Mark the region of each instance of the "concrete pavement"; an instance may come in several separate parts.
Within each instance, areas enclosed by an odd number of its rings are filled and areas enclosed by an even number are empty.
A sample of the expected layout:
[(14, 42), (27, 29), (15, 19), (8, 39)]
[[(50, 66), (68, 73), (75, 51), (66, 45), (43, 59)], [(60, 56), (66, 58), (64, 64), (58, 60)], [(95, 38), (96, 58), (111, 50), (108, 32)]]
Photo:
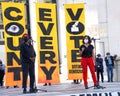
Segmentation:
[[(92, 88), (88, 89), (84, 89), (84, 87), (83, 82), (79, 84), (73, 84), (69, 82), (67, 83), (52, 84), (51, 86), (44, 86), (41, 84), (37, 85), (38, 89), (40, 89), (40, 90), (39, 92), (30, 94), (29, 93), (27, 94), (23, 94), (22, 91), (21, 85), (19, 88), (15, 88), (11, 87), (7, 89), (5, 88), (0, 88), (0, 96), (120, 96), (120, 82), (108, 82), (100, 83), (100, 85), (107, 87), (104, 89), (96, 89)], [(93, 84), (90, 80), (89, 85), (90, 86), (94, 85)], [(40, 91), (42, 90), (47, 90), (47, 92), (46, 92)]]

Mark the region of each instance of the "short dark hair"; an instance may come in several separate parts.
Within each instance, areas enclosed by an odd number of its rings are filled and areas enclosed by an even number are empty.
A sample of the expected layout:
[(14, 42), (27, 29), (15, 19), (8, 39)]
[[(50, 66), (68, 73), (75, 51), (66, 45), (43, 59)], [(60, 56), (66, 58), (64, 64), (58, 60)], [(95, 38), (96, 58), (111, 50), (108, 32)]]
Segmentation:
[(98, 57), (101, 57), (101, 54), (97, 54)]
[(22, 38), (28, 37), (29, 38), (30, 38), (29, 34), (25, 33), (26, 34), (23, 34)]
[(87, 36), (88, 40), (89, 45), (91, 43), (91, 39), (90, 36), (86, 35), (83, 37), (83, 45), (84, 43), (85, 45), (84, 40)]
[(107, 52), (106, 55), (110, 55), (110, 52)]

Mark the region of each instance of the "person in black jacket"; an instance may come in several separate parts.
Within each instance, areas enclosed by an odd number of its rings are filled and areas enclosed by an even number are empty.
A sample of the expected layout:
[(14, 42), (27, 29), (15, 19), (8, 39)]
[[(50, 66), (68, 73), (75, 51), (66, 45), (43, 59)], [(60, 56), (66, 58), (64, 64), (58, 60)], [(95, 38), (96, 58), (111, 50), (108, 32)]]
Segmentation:
[(28, 34), (25, 34), (22, 36), (23, 42), (20, 46), (20, 54), (21, 58), (22, 68), (23, 75), (21, 76), (23, 76), (22, 85), (23, 89), (23, 93), (26, 93), (27, 92), (26, 87), (27, 89), (27, 79), (29, 73), (30, 79), (30, 93), (34, 93), (36, 91), (34, 87), (35, 79), (35, 71), (34, 66), (35, 68), (34, 62), (35, 64), (35, 59), (36, 55), (33, 47), (30, 41), (30, 38)]
[(109, 54), (111, 53), (107, 52), (106, 54), (105, 61), (107, 69), (107, 72), (108, 82), (113, 82), (113, 74), (114, 62), (114, 57)]
[(104, 82), (103, 72), (104, 72), (103, 62), (103, 58), (101, 58), (101, 54), (97, 54), (96, 61), (96, 67), (97, 77), (98, 83), (99, 81), (100, 73), (101, 75), (101, 81)]

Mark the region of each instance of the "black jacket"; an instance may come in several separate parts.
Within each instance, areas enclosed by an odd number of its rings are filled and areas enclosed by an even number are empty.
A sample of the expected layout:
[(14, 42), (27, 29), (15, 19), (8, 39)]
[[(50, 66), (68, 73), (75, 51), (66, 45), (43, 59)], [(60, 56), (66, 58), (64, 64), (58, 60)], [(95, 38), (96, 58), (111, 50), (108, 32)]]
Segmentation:
[(28, 45), (24, 43), (23, 42), (20, 46), (20, 52), (21, 62), (24, 63), (31, 63), (30, 57), (36, 57), (36, 54), (32, 45), (30, 45), (32, 44)]
[(102, 69), (103, 71), (103, 59), (101, 58), (96, 58), (96, 65), (97, 69)]
[[(109, 65), (107, 57), (105, 57), (105, 60), (106, 66), (110, 66)], [(114, 60), (113, 56), (110, 56), (110, 57), (112, 61), (112, 66), (114, 66)]]

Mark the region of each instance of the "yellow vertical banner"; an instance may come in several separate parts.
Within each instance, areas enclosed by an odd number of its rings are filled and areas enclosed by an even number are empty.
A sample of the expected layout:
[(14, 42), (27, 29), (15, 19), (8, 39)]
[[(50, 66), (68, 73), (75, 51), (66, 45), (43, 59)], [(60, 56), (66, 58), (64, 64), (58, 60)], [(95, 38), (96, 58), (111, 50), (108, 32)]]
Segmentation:
[(84, 3), (80, 3), (82, 4), (65, 4), (64, 6), (65, 14), (66, 34), (66, 39), (67, 53), (67, 57), (68, 73), (68, 80), (78, 79), (82, 79), (82, 70), (80, 61), (79, 48), (82, 43), (82, 39), (85, 34), (85, 22), (84, 7)]
[(5, 42), (6, 56), (6, 78), (5, 85), (8, 86), (21, 85), (22, 73), (20, 58), (20, 53), (19, 46), (22, 41), (21, 36), (22, 38), (22, 36), (25, 32), (25, 18), (24, 13), (25, 15), (24, 8), (24, 3), (16, 3), (8, 2), (4, 2), (0, 4), (2, 4), (2, 11), (4, 27)]
[(37, 46), (38, 50), (38, 83), (45, 83), (45, 82), (47, 83), (52, 82), (56, 83), (60, 81), (59, 74), (59, 66), (58, 49), (58, 38), (57, 33), (56, 10), (56, 4), (40, 3), (36, 3), (36, 14), (37, 18), (36, 16), (37, 21), (36, 19), (37, 33), (37, 39), (38, 45), (37, 43), (38, 47)]

